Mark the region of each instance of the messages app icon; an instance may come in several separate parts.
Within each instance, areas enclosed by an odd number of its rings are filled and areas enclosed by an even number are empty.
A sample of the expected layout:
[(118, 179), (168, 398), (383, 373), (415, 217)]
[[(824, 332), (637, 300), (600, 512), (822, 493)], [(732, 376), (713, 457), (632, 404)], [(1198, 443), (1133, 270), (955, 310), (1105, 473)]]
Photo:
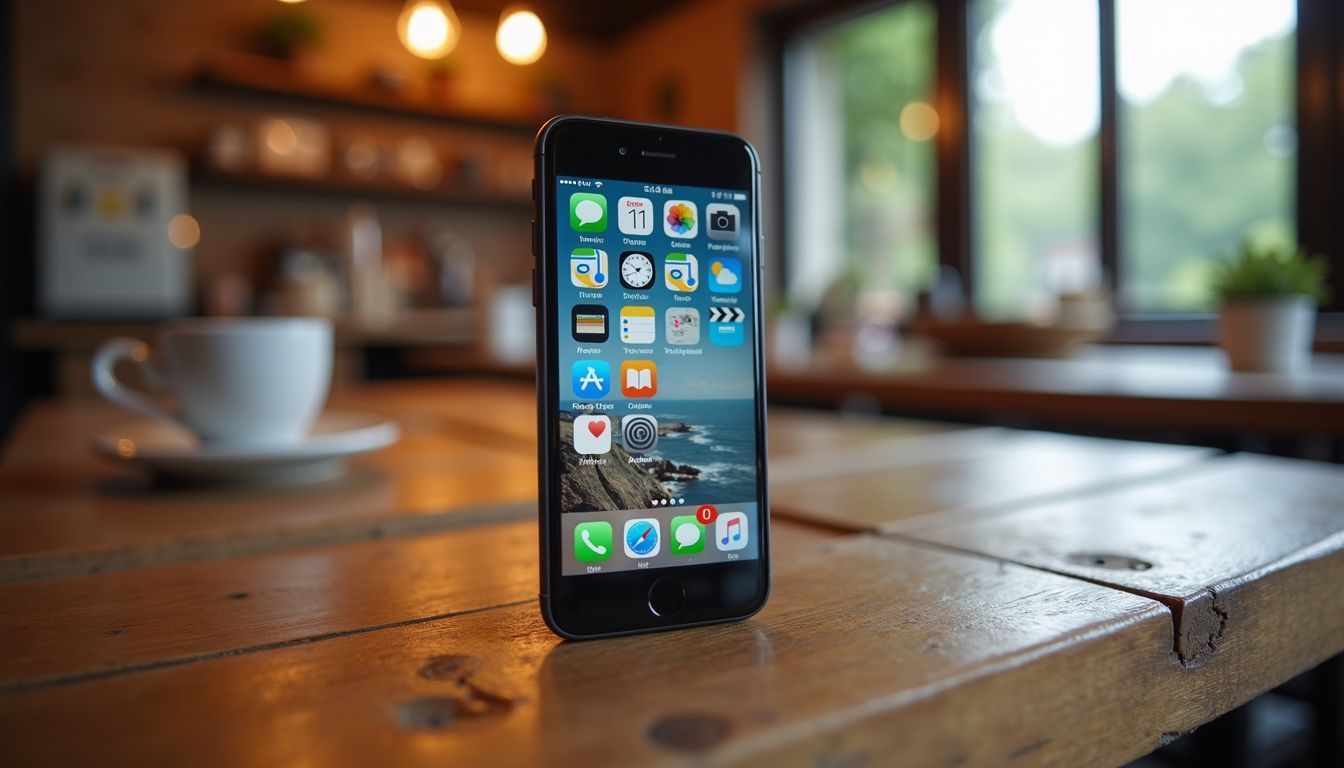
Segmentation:
[(686, 253), (669, 253), (664, 262), (665, 287), (673, 292), (694, 292), (699, 287), (698, 272), (698, 261), (694, 255)]
[(607, 228), (607, 202), (605, 197), (600, 194), (579, 192), (571, 194), (569, 202), (570, 223), (573, 230), (579, 232), (589, 232), (598, 233), (605, 232)]
[(671, 552), (675, 555), (688, 555), (704, 552), (705, 530), (703, 526), (694, 515), (675, 516), (671, 521), (670, 527), (673, 544)]

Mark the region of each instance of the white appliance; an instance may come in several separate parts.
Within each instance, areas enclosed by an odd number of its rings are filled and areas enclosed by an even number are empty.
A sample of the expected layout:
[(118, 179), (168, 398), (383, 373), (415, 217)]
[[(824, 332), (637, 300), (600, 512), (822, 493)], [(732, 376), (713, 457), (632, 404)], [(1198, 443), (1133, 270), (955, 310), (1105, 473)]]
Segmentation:
[(61, 318), (167, 317), (188, 314), (191, 309), (192, 249), (200, 234), (195, 220), (187, 217), (186, 165), (178, 154), (165, 150), (77, 147), (53, 149), (43, 163), (39, 189), (39, 306), (44, 315)]

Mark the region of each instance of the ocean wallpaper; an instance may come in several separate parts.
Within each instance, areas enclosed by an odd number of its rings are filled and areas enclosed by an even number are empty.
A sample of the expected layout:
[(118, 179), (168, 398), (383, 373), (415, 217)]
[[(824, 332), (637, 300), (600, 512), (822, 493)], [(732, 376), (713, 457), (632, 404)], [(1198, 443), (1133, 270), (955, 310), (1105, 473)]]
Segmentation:
[(700, 504), (736, 504), (756, 501), (756, 429), (753, 407), (755, 374), (753, 357), (755, 268), (750, 227), (750, 200), (744, 191), (565, 177), (557, 185), (559, 371), (562, 511), (569, 512), (617, 511)]

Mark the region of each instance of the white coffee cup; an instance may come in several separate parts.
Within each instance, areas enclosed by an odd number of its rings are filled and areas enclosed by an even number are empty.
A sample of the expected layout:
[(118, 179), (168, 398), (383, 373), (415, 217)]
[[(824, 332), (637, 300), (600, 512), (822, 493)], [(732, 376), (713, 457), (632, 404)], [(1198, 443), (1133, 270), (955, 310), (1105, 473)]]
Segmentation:
[[(317, 318), (259, 318), (251, 319), (196, 319), (171, 323), (162, 333), (157, 362), (151, 359), (149, 345), (138, 339), (114, 338), (103, 344), (92, 359), (93, 385), (105, 398), (120, 406), (151, 417), (177, 422), (207, 443), (265, 447), (289, 445), (301, 442), (325, 403), (331, 379), (333, 341), (330, 322)], [(126, 358), (140, 365), (148, 382), (171, 392), (179, 402), (177, 413), (171, 413), (119, 381), (114, 372), (115, 363)]]

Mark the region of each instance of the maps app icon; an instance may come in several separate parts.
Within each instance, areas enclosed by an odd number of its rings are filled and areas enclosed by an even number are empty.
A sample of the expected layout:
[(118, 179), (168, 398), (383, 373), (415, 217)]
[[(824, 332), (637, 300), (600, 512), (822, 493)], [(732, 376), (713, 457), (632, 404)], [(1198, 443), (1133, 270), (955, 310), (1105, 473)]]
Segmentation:
[(664, 268), (666, 289), (677, 292), (694, 292), (698, 287), (698, 263), (695, 255), (683, 253), (671, 253), (666, 256)]
[(607, 285), (608, 279), (608, 256), (605, 251), (591, 248), (576, 248), (571, 253), (570, 262), (571, 280), (573, 285), (580, 288), (601, 289)]

